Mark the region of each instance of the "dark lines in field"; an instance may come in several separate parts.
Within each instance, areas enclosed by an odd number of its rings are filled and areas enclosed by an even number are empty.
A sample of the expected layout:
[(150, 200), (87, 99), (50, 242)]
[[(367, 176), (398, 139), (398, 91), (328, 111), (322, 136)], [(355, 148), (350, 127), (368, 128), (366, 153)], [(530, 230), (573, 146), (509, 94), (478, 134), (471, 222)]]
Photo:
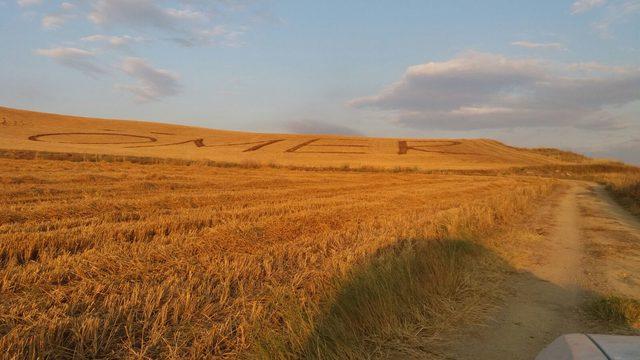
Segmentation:
[[(479, 155), (475, 153), (459, 152), (436, 150), (430, 149), (436, 147), (450, 147), (460, 145), (461, 143), (460, 141), (456, 141), (422, 140), (410, 141), (413, 143), (429, 143), (429, 145), (408, 145), (408, 141), (398, 141), (398, 154), (401, 155), (407, 154), (408, 150), (413, 150), (422, 152), (455, 155)], [(441, 144), (433, 144), (435, 143), (443, 143)]]
[(318, 138), (314, 139), (312, 139), (299, 144), (293, 147), (286, 150), (285, 152), (293, 153), (302, 148), (315, 142), (321, 140)]
[(192, 143), (198, 148), (228, 147), (234, 146), (251, 145), (255, 145), (242, 151), (245, 152), (252, 152), (258, 150), (262, 148), (279, 142), (284, 141), (284, 139), (266, 140), (255, 141), (249, 142), (231, 143), (213, 144), (206, 144), (204, 138), (193, 139), (184, 141), (166, 144), (143, 145), (137, 146), (129, 146), (128, 148), (158, 147), (163, 147), (170, 146), (187, 144)]
[[(124, 133), (115, 133), (111, 132), (107, 133), (93, 132), (68, 132), (64, 133), (51, 133), (34, 135), (27, 138), (32, 141), (48, 142), (68, 144), (79, 144), (102, 145), (108, 145), (131, 144), (151, 142), (157, 142), (156, 138), (149, 136), (128, 134)], [(147, 140), (145, 141), (114, 142), (92, 142), (66, 141), (46, 141), (41, 139), (45, 137), (64, 136), (68, 136), (70, 135), (83, 135), (106, 136), (117, 136), (142, 139)]]
[(176, 135), (172, 133), (158, 132), (151, 131), (150, 133), (160, 135)]

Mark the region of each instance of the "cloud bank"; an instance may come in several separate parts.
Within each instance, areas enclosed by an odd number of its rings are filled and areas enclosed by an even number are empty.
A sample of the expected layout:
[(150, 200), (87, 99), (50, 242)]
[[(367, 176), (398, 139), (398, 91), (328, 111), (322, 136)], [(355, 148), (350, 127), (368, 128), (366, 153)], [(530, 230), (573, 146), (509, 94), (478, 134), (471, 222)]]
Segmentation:
[(448, 61), (427, 63), (409, 67), (402, 78), (377, 95), (355, 99), (349, 102), (352, 107), (389, 111), (395, 114), (395, 121), (404, 126), (420, 129), (462, 130), (546, 126), (568, 126), (599, 129), (618, 129), (622, 126), (619, 117), (612, 115), (608, 110), (640, 99), (640, 69), (610, 68), (604, 65), (574, 64), (567, 65), (557, 64), (531, 59), (515, 59), (496, 54), (473, 52), (466, 52)]

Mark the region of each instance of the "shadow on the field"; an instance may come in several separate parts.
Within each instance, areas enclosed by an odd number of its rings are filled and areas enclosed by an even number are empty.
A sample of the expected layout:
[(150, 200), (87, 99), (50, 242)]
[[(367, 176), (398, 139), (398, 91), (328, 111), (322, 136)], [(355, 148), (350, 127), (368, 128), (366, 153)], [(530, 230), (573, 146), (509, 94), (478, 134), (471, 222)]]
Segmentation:
[[(495, 252), (473, 241), (459, 240), (406, 240), (397, 245), (381, 250), (367, 263), (352, 271), (340, 285), (338, 292), (314, 319), (297, 312), (294, 304), (282, 316), (289, 325), (289, 334), (259, 333), (257, 358), (293, 358), (344, 359), (381, 358), (446, 358), (450, 356), (449, 350), (461, 341), (490, 346), (484, 337), (487, 323), (495, 325), (490, 318), (505, 311), (500, 307), (507, 289), (519, 291), (513, 284), (535, 284), (531, 291), (539, 293), (540, 301), (559, 301), (575, 296), (574, 292), (539, 278), (529, 272), (518, 272)], [(534, 343), (532, 351), (538, 352), (556, 337), (568, 332), (616, 331), (590, 322), (563, 326), (565, 318), (560, 317), (549, 320), (540, 315), (539, 321), (555, 321), (554, 326), (547, 327), (558, 331), (538, 334), (534, 341), (527, 335), (522, 341), (529, 344)], [(577, 319), (582, 317), (582, 309), (574, 303), (556, 310)], [(581, 300), (595, 299), (597, 295), (582, 291)], [(469, 354), (470, 358), (483, 358), (478, 354)]]

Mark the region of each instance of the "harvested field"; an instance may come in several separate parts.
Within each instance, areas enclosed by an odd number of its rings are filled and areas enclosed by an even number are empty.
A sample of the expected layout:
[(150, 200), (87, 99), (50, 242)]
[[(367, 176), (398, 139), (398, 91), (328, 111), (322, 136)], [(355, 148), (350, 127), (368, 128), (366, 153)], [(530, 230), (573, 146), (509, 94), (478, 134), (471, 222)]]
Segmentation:
[[(420, 243), (449, 238), (482, 236), (506, 224), (549, 191), (553, 181), (534, 178), (338, 172), (311, 172), (264, 168), (257, 169), (0, 159), (3, 210), (0, 222), (0, 351), (14, 357), (100, 357), (104, 358), (211, 357), (269, 353), (289, 357), (310, 351), (305, 347), (325, 309), (335, 301), (344, 282), (360, 273), (358, 269), (409, 240)], [(465, 280), (438, 298), (463, 318), (478, 319), (472, 307), (464, 307), (462, 295), (473, 284)], [(389, 333), (377, 337), (375, 330), (366, 344), (355, 344), (351, 349), (355, 354), (388, 344)], [(448, 326), (443, 319), (424, 331), (425, 339)], [(266, 343), (260, 334), (270, 334)]]
[[(536, 258), (546, 252), (532, 248), (526, 228), (545, 228), (525, 220), (544, 203), (549, 209), (560, 195), (555, 188), (572, 187), (565, 203), (570, 204), (577, 185), (568, 179), (602, 182), (623, 205), (637, 213), (638, 168), (553, 149), (521, 149), (484, 139), (383, 139), (337, 136), (241, 133), (153, 123), (80, 118), (0, 108), (7, 123), (0, 134), (0, 299), (0, 352), (11, 358), (138, 358), (311, 358), (326, 359), (451, 357), (452, 345), (469, 327), (485, 324), (490, 312), (500, 303), (510, 277), (522, 259)], [(540, 293), (543, 304), (549, 294)]]
[(322, 135), (267, 134), (227, 131), (148, 122), (96, 119), (33, 112), (0, 107), (0, 116), (16, 126), (5, 126), (0, 133), (0, 149), (94, 154), (234, 162), (252, 162), (263, 165), (270, 164), (305, 167), (341, 167), (414, 168), (423, 170), (446, 169), (502, 169), (518, 166), (538, 166), (573, 163), (574, 158), (557, 156), (553, 153), (511, 147), (493, 140), (483, 139), (406, 139), (354, 137)]

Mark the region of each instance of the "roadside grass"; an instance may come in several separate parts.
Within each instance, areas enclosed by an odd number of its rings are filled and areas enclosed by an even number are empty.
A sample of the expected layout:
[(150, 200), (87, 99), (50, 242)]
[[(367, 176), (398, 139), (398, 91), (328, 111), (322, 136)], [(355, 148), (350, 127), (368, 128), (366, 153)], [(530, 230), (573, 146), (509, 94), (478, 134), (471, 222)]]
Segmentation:
[(585, 308), (588, 315), (595, 320), (601, 321), (616, 327), (626, 327), (640, 332), (640, 300), (611, 295), (599, 297), (586, 303)]
[(543, 155), (554, 158), (561, 161), (567, 162), (578, 163), (589, 162), (592, 160), (584, 155), (569, 151), (552, 148), (529, 148), (527, 150)]
[(640, 168), (616, 162), (612, 162), (590, 163), (588, 162), (583, 164), (569, 165), (551, 165), (532, 167), (511, 169), (512, 174), (541, 176), (562, 179), (591, 181), (603, 185), (616, 201), (634, 215), (640, 216)]
[[(470, 325), (481, 322), (483, 312), (491, 302), (491, 298), (497, 296), (497, 284), (485, 283), (488, 267), (489, 251), (472, 241), (456, 240), (431, 241), (422, 239), (403, 241), (387, 249), (381, 250), (369, 263), (354, 269), (336, 285), (337, 291), (335, 298), (323, 307), (317, 320), (312, 320), (295, 307), (288, 307), (284, 317), (294, 331), (287, 335), (273, 331), (259, 332), (253, 354), (256, 358), (273, 359), (299, 358), (312, 359), (359, 359), (365, 357), (388, 357), (390, 353), (399, 354), (403, 357), (428, 353), (437, 356), (447, 342), (443, 338), (460, 324)], [(290, 336), (296, 334), (308, 334), (302, 337)]]
[(319, 321), (299, 354), (300, 358), (319, 359), (358, 359), (364, 354), (383, 356), (393, 347), (392, 351), (406, 354), (429, 345), (427, 352), (436, 353), (443, 344), (435, 344), (434, 338), (440, 338), (446, 331), (462, 323), (470, 324), (479, 321), (478, 306), (492, 285), (482, 287), (482, 257), (486, 256), (480, 246), (469, 241), (459, 240), (429, 241), (418, 240), (404, 242), (395, 249), (388, 250), (371, 262), (366, 268), (353, 273), (340, 288), (339, 294), (326, 313)]
[(635, 175), (631, 175), (611, 177), (605, 178), (605, 183), (608, 190), (618, 202), (628, 210), (635, 215), (640, 216), (640, 174)]

